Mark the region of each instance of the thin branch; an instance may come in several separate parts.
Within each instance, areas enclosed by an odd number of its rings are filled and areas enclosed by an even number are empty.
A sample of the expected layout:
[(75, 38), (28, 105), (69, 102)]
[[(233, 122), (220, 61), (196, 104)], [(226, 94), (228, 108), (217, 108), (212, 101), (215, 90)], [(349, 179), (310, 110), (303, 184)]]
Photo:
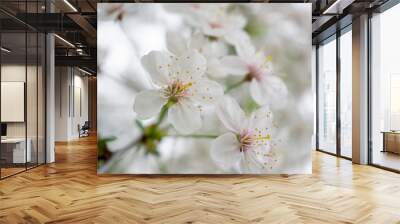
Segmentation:
[(227, 93), (236, 88), (240, 86), (247, 81), (247, 78), (244, 78), (244, 79), (227, 87), (224, 92), (225, 93)]
[(218, 136), (219, 135), (205, 134), (194, 134), (192, 135), (168, 135), (164, 137), (168, 137), (183, 138), (217, 138)]

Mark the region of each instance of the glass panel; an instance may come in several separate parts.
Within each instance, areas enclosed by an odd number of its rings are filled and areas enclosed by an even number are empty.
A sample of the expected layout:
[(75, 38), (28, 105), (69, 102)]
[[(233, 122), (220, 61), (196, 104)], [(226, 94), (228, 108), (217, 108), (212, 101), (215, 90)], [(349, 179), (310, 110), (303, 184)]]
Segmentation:
[(39, 59), (38, 68), (38, 163), (41, 164), (45, 163), (45, 68), (45, 56), (46, 58), (45, 49), (45, 34), (39, 34), (38, 37), (39, 39), (38, 44), (38, 61)]
[(340, 75), (341, 75), (340, 82), (340, 108), (341, 112), (340, 116), (341, 124), (341, 155), (351, 158), (352, 156), (352, 34), (351, 30), (342, 35), (340, 38), (340, 66), (341, 70)]
[[(30, 161), (27, 164), (28, 169), (29, 168), (37, 166), (38, 161), (38, 141), (37, 137), (38, 129), (38, 88), (37, 89), (38, 83), (38, 35), (36, 31), (28, 29), (27, 32), (27, 100), (27, 108), (26, 106), (27, 114), (27, 134), (28, 150), (30, 146), (31, 155)], [(26, 13), (38, 13), (38, 5), (36, 1), (31, 2), (27, 2), (27, 6)], [(37, 22), (36, 20), (31, 22)]]
[(2, 136), (1, 143), (2, 177), (8, 176), (25, 170), (26, 160), (30, 161), (30, 148), (26, 149), (26, 125), (25, 112), (26, 76), (26, 32), (17, 32), (7, 33), (3, 32), (1, 35), (1, 42), (2, 48), (8, 50), (1, 50), (1, 112)]
[(38, 155), (37, 152), (38, 148), (37, 137), (38, 128), (37, 123), (37, 99), (38, 95), (37, 80), (37, 76), (38, 70), (37, 65), (38, 61), (37, 52), (37, 44), (38, 38), (36, 32), (30, 32), (26, 34), (28, 39), (27, 44), (27, 60), (28, 58), (27, 65), (27, 109), (27, 134), (28, 150), (30, 146), (30, 159), (27, 164), (28, 168), (33, 167), (37, 165), (37, 159)]
[(336, 153), (336, 40), (334, 39), (327, 43), (322, 45), (318, 48), (319, 52), (318, 58), (319, 70), (318, 72), (319, 76), (318, 83), (319, 81), (319, 124), (319, 149), (332, 153)]
[[(316, 57), (316, 47), (314, 44), (312, 47), (312, 65), (311, 69), (312, 75), (312, 87), (313, 99), (314, 105), (317, 105), (315, 104), (316, 96)], [(315, 112), (314, 115), (313, 120), (314, 124), (313, 127), (312, 146), (312, 150), (315, 150), (316, 148), (316, 128), (317, 122), (316, 117), (317, 117)]]
[(400, 5), (397, 5), (392, 8), (380, 14), (375, 15), (372, 19), (372, 41), (373, 46), (372, 63), (373, 67), (372, 74), (372, 129), (372, 163), (393, 169), (400, 170), (400, 100), (400, 64), (398, 58), (398, 53), (400, 50), (400, 34), (398, 31), (398, 21), (400, 21)]
[[(6, 23), (0, 23), (1, 56), (0, 60), (1, 68), (1, 104), (2, 140), (0, 146), (0, 178), (8, 176), (45, 162), (45, 76), (44, 72), (45, 58), (45, 35), (29, 29), (26, 25), (11, 18), (9, 18)], [(45, 0), (40, 1), (1, 1), (0, 6), (15, 14), (20, 13), (44, 13)], [(0, 17), (4, 20), (8, 16), (0, 12)]]

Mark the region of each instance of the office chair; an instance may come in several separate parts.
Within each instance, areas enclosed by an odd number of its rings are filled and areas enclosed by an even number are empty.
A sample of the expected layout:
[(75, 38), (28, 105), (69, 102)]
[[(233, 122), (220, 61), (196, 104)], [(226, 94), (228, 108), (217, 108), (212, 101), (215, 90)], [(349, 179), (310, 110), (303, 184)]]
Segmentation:
[(82, 137), (87, 137), (89, 134), (90, 124), (89, 126), (89, 121), (85, 121), (84, 125), (80, 127), (79, 126), (81, 125), (78, 125), (79, 133), (79, 138)]

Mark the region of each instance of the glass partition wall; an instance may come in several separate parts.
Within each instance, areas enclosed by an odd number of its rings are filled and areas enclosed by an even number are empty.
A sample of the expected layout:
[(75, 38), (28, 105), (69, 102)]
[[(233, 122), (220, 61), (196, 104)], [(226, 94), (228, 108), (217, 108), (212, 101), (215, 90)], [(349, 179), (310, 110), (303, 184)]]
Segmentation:
[(352, 158), (352, 37), (351, 26), (349, 26), (342, 31), (342, 35), (340, 37), (340, 56), (339, 61), (340, 67), (340, 131), (340, 145), (341, 143), (340, 152), (341, 156), (349, 158)]
[(400, 171), (400, 66), (398, 54), (400, 51), (400, 34), (398, 31), (398, 24), (400, 20), (400, 3), (384, 11), (373, 15), (371, 19), (371, 57), (370, 98), (370, 139), (372, 144), (370, 144), (370, 162), (374, 165), (393, 170)]
[(351, 25), (350, 25), (323, 41), (317, 45), (316, 67), (317, 75), (317, 150), (349, 159), (352, 157), (352, 150), (351, 146), (352, 138), (352, 71), (352, 42)]
[[(0, 88), (1, 92), (0, 103), (1, 138), (0, 151), (0, 178), (2, 179), (15, 174), (45, 163), (45, 68), (45, 35), (26, 24), (16, 21), (10, 15), (0, 12), (0, 45), (1, 49), (0, 64)], [(25, 1), (20, 1), (17, 5), (26, 12), (35, 12), (38, 8), (37, 2), (30, 2), (28, 6)], [(14, 26), (9, 26), (10, 20)]]
[(319, 45), (318, 50), (318, 101), (318, 149), (331, 153), (336, 153), (336, 83), (336, 37), (334, 36)]

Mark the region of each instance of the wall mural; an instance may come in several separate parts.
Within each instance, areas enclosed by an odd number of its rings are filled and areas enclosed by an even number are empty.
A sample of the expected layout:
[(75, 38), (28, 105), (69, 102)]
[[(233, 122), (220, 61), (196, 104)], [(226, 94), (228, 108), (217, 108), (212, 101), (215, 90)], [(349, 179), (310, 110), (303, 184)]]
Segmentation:
[(313, 98), (311, 87), (311, 4), (280, 4), (252, 3), (240, 4), (192, 3), (176, 4), (104, 3), (98, 5), (98, 146), (98, 173), (133, 174), (236, 174), (311, 173), (311, 156), (313, 125)]

